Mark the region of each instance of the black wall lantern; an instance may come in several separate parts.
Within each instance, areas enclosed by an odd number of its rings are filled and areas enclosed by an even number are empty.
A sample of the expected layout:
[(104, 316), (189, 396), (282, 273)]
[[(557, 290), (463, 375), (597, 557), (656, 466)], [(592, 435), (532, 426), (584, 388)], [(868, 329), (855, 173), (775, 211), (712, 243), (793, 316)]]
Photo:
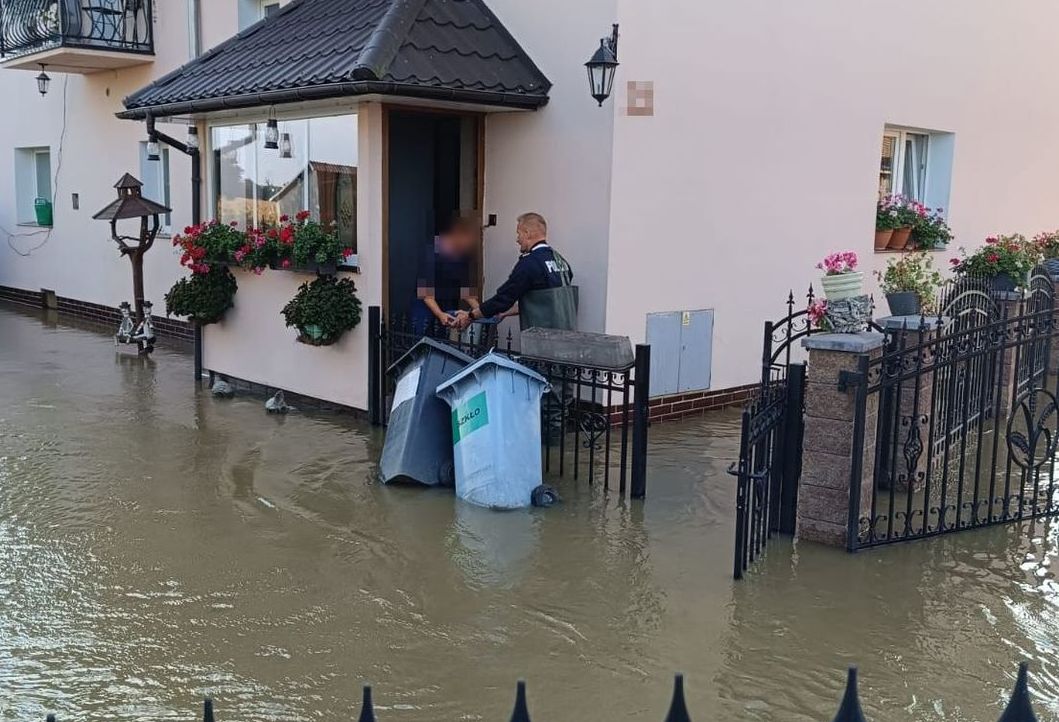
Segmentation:
[(280, 151), (280, 157), (284, 159), (289, 159), (293, 158), (293, 148), (291, 134), (287, 132), (283, 132), (280, 137), (279, 147)]
[(591, 96), (598, 102), (600, 107), (611, 95), (616, 74), (616, 70), (619, 65), (617, 58), (619, 31), (619, 25), (614, 23), (612, 35), (601, 39), (600, 47), (586, 64), (589, 79)]
[(279, 135), (278, 122), (274, 115), (274, 111), (270, 111), (270, 116), (267, 122), (265, 134), (265, 139), (264, 148), (270, 150), (277, 150), (279, 147)]
[(42, 97), (46, 95), (49, 89), (51, 79), (50, 78), (45, 71), (46, 66), (41, 63), (41, 73), (36, 78), (38, 90)]

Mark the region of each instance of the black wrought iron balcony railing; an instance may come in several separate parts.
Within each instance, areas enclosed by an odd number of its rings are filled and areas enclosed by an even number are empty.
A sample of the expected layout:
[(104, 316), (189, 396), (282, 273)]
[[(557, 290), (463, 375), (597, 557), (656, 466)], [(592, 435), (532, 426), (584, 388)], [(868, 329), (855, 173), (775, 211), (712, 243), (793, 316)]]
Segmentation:
[(7, 60), (59, 48), (69, 48), (142, 54), (153, 54), (153, 0), (0, 0), (0, 59)]

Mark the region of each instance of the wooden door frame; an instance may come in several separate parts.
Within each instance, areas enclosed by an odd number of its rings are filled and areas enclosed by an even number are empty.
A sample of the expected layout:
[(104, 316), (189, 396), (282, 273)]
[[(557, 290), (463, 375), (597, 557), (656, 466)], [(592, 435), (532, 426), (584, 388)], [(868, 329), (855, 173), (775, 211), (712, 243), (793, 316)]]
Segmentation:
[(485, 151), (486, 113), (390, 104), (383, 103), (382, 108), (382, 171), (381, 175), (382, 189), (382, 273), (381, 294), (383, 308), (386, 312), (390, 299), (390, 116), (393, 112), (417, 115), (437, 115), (472, 118), (476, 119), (477, 141), (477, 168), (476, 209), (482, 221), (478, 252), (478, 268), (477, 291), (480, 299), (484, 293), (484, 243)]

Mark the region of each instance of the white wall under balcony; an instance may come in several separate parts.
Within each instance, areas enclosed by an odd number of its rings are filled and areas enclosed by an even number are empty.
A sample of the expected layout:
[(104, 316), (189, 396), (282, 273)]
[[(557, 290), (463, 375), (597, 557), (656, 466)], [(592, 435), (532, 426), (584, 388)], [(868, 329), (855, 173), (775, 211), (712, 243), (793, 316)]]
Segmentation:
[(616, 0), (580, 0), (546, 8), (541, 3), (522, 0), (488, 0), (488, 4), (553, 84), (549, 105), (534, 113), (498, 113), (487, 116), (486, 137), (485, 213), (499, 213), (499, 226), (485, 231), (485, 262), (486, 296), (493, 292), (506, 278), (518, 255), (515, 239), (515, 220), (519, 214), (530, 211), (542, 213), (549, 221), (551, 243), (571, 262), (580, 291), (579, 324), (586, 330), (603, 331), (607, 280), (606, 263), (610, 206), (610, 174), (613, 113), (599, 108), (589, 95), (584, 64), (598, 46), (600, 36), (608, 34), (616, 12)]
[[(113, 185), (125, 171), (139, 176), (139, 144), (145, 137), (143, 123), (117, 120), (113, 115), (122, 109), (121, 98), (189, 59), (185, 2), (160, 2), (156, 4), (156, 56), (153, 63), (122, 70), (83, 75), (53, 74), (50, 92), (43, 98), (36, 92), (35, 72), (0, 70), (0, 94), (5, 100), (4, 112), (0, 113), (0, 276), (0, 284), (33, 290), (49, 288), (64, 296), (115, 306), (133, 295), (129, 262), (120, 257), (105, 224), (90, 217), (116, 197)], [(54, 227), (50, 230), (17, 225), (15, 149), (25, 147), (50, 147), (53, 179)], [(182, 273), (168, 240), (160, 238), (145, 261), (145, 296), (162, 309), (162, 295)], [(190, 167), (187, 159), (175, 151), (171, 155), (173, 226), (179, 229), (190, 223)], [(165, 127), (166, 132), (182, 137), (183, 127)], [(72, 194), (79, 195), (79, 209), (73, 209)]]

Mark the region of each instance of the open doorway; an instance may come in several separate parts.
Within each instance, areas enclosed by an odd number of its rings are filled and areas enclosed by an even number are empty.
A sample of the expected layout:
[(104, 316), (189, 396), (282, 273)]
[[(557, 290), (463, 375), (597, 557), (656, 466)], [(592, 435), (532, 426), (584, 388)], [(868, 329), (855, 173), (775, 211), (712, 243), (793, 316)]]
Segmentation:
[[(482, 124), (480, 116), (391, 110), (388, 115), (388, 236), (385, 275), (387, 310), (390, 314), (414, 317), (424, 312), (420, 298), (424, 284), (439, 283), (438, 293), (450, 305), (460, 296), (451, 287), (465, 276), (474, 296), (481, 292), (481, 160), (480, 156)], [(435, 277), (434, 255), (439, 237), (458, 222), (475, 229), (473, 248), (465, 264), (455, 271), (449, 266)]]

